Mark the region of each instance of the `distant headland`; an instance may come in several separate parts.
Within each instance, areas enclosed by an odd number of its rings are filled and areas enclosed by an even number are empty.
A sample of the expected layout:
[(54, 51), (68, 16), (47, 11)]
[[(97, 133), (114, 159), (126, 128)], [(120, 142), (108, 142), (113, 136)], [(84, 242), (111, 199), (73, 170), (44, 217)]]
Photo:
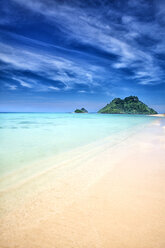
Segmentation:
[(150, 115), (157, 114), (157, 113), (154, 109), (150, 108), (145, 104), (141, 101), (139, 100), (137, 96), (130, 96), (123, 99), (117, 98), (114, 99), (108, 104), (104, 107), (98, 111), (98, 113), (113, 114), (143, 114)]

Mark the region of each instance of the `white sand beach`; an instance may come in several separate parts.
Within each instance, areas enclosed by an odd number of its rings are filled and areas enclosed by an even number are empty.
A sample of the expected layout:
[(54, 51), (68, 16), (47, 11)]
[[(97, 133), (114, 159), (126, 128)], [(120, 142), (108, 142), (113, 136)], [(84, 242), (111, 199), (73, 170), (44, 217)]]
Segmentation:
[(165, 117), (165, 114), (153, 114), (155, 115), (151, 115), (149, 116), (160, 117)]
[[(162, 118), (156, 120), (151, 124), (125, 140), (117, 146), (109, 147), (108, 141), (88, 151), (82, 149), (71, 157), (62, 165), (54, 167), (35, 176), (29, 179), (1, 190), (1, 222), (0, 227), (1, 231), (0, 244), (1, 248), (165, 248), (165, 130)], [(21, 176), (16, 174), (12, 176), (17, 178)]]

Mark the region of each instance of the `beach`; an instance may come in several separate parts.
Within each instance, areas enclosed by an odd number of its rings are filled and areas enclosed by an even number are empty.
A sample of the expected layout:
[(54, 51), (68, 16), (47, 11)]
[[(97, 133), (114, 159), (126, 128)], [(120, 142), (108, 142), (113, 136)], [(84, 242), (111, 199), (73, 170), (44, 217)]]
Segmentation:
[[(81, 146), (75, 146), (74, 149), (66, 150), (65, 155), (60, 153), (53, 157), (46, 157), (40, 160), (44, 162), (34, 162), (29, 166), (21, 168), (18, 163), (18, 169), (7, 174), (5, 172), (1, 179), (0, 195), (1, 197), (1, 222), (0, 226), (1, 232), (0, 243), (0, 247), (5, 248), (87, 248), (165, 248), (165, 242), (165, 155), (165, 118), (160, 118), (152, 117), (149, 121), (138, 125), (137, 129), (133, 131), (132, 125), (128, 132), (123, 130), (118, 136), (114, 136), (113, 141), (110, 137), (114, 134), (106, 137), (86, 143)], [(32, 169), (34, 173), (31, 174)]]
[(165, 117), (165, 114), (153, 114), (155, 115), (151, 115), (149, 116), (160, 117)]

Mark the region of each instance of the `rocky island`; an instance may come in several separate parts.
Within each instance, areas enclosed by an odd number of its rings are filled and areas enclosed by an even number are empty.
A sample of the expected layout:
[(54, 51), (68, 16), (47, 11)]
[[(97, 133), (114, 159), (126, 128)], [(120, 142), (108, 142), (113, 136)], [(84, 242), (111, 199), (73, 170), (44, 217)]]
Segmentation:
[(73, 112), (78, 113), (88, 113), (88, 111), (84, 108), (80, 108), (82, 109), (77, 109)]
[(150, 115), (157, 114), (157, 113), (154, 109), (150, 108), (145, 104), (141, 101), (139, 100), (137, 96), (130, 96), (123, 99), (117, 98), (114, 99), (108, 104), (104, 107), (98, 111), (98, 113), (113, 114), (148, 114)]

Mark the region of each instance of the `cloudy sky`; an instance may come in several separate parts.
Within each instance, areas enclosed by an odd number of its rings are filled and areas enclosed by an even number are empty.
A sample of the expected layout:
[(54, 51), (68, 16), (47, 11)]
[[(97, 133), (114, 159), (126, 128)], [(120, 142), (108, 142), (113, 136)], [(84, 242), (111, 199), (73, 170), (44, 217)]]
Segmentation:
[(78, 107), (85, 107), (90, 111), (96, 111), (115, 97), (123, 97), (131, 95), (136, 95), (143, 101), (160, 112), (165, 112), (165, 0), (159, 0), (65, 0), (1, 0), (0, 17), (0, 111), (72, 111)]

